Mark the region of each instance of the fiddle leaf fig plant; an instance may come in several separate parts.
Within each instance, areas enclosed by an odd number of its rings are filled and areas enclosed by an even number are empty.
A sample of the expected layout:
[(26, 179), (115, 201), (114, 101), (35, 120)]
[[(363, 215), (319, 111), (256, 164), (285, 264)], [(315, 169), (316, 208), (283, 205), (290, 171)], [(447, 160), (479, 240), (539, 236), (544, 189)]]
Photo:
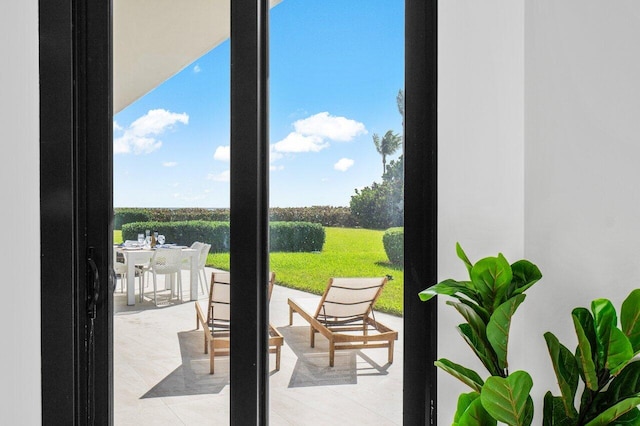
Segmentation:
[[(640, 360), (634, 359), (640, 352), (640, 288), (632, 291), (622, 304), (619, 329), (617, 314), (613, 305), (608, 299), (596, 299), (591, 304), (591, 312), (585, 308), (576, 308), (571, 312), (578, 343), (574, 353), (564, 346), (549, 331), (544, 335), (560, 390), (560, 396), (555, 396), (548, 391), (544, 399), (544, 425), (564, 424), (569, 425), (640, 425), (640, 411), (637, 407), (640, 403)], [(583, 381), (584, 385), (577, 410), (574, 405), (579, 379)]]
[(456, 253), (465, 265), (469, 275), (469, 280), (459, 281), (448, 279), (434, 285), (419, 293), (420, 300), (427, 301), (438, 294), (448, 296), (454, 299), (446, 302), (460, 313), (466, 322), (457, 326), (460, 334), (491, 375), (485, 383), (477, 372), (445, 359), (436, 360), (435, 365), (470, 386), (474, 392), (460, 396), (454, 422), (458, 425), (489, 425), (501, 421), (510, 424), (528, 426), (533, 419), (533, 403), (529, 394), (533, 382), (528, 373), (521, 371), (509, 375), (508, 356), (509, 331), (513, 315), (525, 299), (525, 292), (543, 276), (537, 266), (526, 260), (519, 260), (511, 265), (501, 253), (494, 257), (486, 257), (473, 264), (460, 245), (456, 243)]
[[(473, 264), (468, 257), (458, 243), (455, 250), (469, 273), (469, 281), (444, 280), (418, 293), (421, 300), (426, 301), (437, 295), (444, 295), (453, 299), (446, 302), (460, 313), (465, 321), (456, 328), (490, 374), (485, 381), (477, 372), (446, 359), (435, 360), (435, 365), (469, 386), (472, 392), (460, 394), (453, 424), (457, 426), (494, 426), (498, 422), (518, 426), (529, 426), (533, 420), (534, 406), (530, 393), (534, 382), (526, 371), (517, 371), (510, 374), (507, 357), (510, 326), (513, 315), (525, 299), (525, 292), (542, 277), (538, 267), (525, 259), (509, 264), (503, 255), (484, 258)], [(544, 396), (543, 414), (543, 426), (640, 425), (640, 336), (640, 289), (635, 289), (622, 303), (619, 320), (613, 304), (608, 299), (596, 299), (591, 304), (591, 310), (580, 307), (572, 310), (572, 318), (577, 340), (577, 348), (572, 352), (550, 332), (544, 334), (560, 393), (558, 397), (549, 392)]]
[[(526, 260), (520, 260), (511, 265), (501, 253), (496, 257), (486, 257), (473, 265), (458, 242), (456, 246), (457, 255), (464, 263), (469, 274), (469, 281), (444, 280), (418, 293), (421, 300), (426, 301), (438, 294), (452, 297), (454, 299), (446, 302), (462, 315), (466, 322), (458, 326), (458, 330), (464, 339), (492, 376), (508, 377), (508, 343), (511, 320), (518, 307), (525, 299), (524, 292), (539, 280), (542, 276), (537, 266)], [(448, 366), (445, 371), (452, 372), (451, 361), (436, 363), (441, 368)], [(454, 376), (459, 378), (466, 374), (458, 368)], [(473, 380), (465, 375), (465, 379)]]

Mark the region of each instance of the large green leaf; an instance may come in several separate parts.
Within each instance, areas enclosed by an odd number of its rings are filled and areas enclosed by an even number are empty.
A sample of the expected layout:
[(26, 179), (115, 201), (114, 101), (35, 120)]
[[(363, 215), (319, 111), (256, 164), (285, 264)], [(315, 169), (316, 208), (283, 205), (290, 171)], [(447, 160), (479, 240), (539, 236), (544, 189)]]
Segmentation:
[(520, 294), (506, 301), (497, 308), (491, 316), (486, 328), (487, 339), (495, 351), (500, 368), (506, 369), (508, 365), (507, 355), (508, 351), (508, 344), (511, 319), (519, 305), (525, 300), (525, 294)]
[(480, 394), (476, 392), (466, 394), (462, 394), (459, 396), (457, 408), (452, 426), (494, 426), (498, 423), (485, 410), (481, 403)]
[(504, 372), (498, 367), (494, 352), (486, 341), (487, 340), (478, 338), (477, 334), (473, 330), (469, 324), (463, 323), (458, 326), (458, 329), (461, 335), (487, 369), (491, 375), (499, 376), (503, 376)]
[(580, 323), (587, 339), (588, 339), (591, 348), (592, 354), (592, 358), (597, 366), (597, 346), (595, 326), (595, 322), (593, 317), (591, 313), (588, 309), (581, 307), (575, 308), (572, 312), (572, 316), (576, 317)]
[(578, 366), (575, 358), (571, 352), (563, 345), (559, 343), (558, 339), (551, 333), (547, 331), (544, 335), (553, 366), (558, 382), (559, 387), (561, 392), (566, 414), (568, 417), (575, 418), (577, 415), (574, 405), (574, 401), (579, 378)]
[(480, 392), (471, 392), (469, 393), (463, 393), (459, 395), (457, 405), (456, 411), (454, 415), (454, 419), (452, 425), (452, 426), (456, 426), (464, 413), (472, 402), (480, 397)]
[(468, 258), (466, 254), (459, 243), (457, 241), (456, 246), (456, 253), (459, 258), (463, 261), (469, 273), (470, 273), (473, 266), (471, 262)]
[(530, 425), (533, 417), (533, 403), (529, 395), (533, 382), (529, 374), (523, 371), (518, 371), (505, 378), (492, 376), (487, 379), (482, 389), (481, 396), (482, 405), (493, 418), (509, 425), (518, 426), (526, 426)]
[(611, 330), (606, 363), (605, 362), (605, 367), (610, 370), (611, 375), (617, 375), (620, 370), (630, 361), (633, 356), (633, 351), (631, 343), (625, 334), (621, 330), (614, 326)]
[(620, 318), (622, 329), (631, 342), (634, 353), (640, 352), (640, 289), (634, 289), (629, 295), (622, 304)]
[(492, 312), (498, 306), (502, 303), (512, 279), (512, 274), (511, 267), (502, 254), (497, 257), (489, 257), (479, 260), (473, 267), (470, 273), (472, 283), (480, 295), (483, 305)]
[(636, 407), (618, 418), (609, 425), (611, 426), (640, 426), (640, 411)]
[(509, 296), (525, 293), (524, 292), (542, 278), (542, 274), (536, 265), (527, 260), (520, 260), (511, 265), (512, 273), (513, 277), (509, 291)]
[(563, 398), (553, 396), (550, 391), (545, 394), (543, 409), (543, 426), (575, 426), (575, 420), (567, 416), (564, 405)]
[(604, 426), (612, 424), (616, 420), (628, 412), (636, 408), (640, 403), (640, 397), (631, 397), (633, 398), (628, 398), (621, 401), (604, 411), (595, 418), (586, 424), (586, 426)]
[(434, 365), (447, 372), (472, 388), (475, 392), (480, 392), (484, 383), (481, 377), (476, 372), (443, 358), (434, 362)]
[(609, 300), (605, 299), (596, 299), (592, 301), (591, 308), (593, 313), (595, 326), (597, 359), (596, 365), (598, 369), (604, 369), (606, 365), (609, 344), (611, 337), (611, 330), (617, 326), (617, 318), (615, 309)]
[(459, 302), (464, 304), (468, 306), (476, 312), (477, 315), (481, 317), (482, 321), (486, 324), (488, 323), (490, 319), (490, 315), (488, 311), (481, 306), (473, 302), (463, 298), (458, 298)]
[(464, 318), (480, 338), (486, 339), (486, 325), (482, 318), (478, 315), (474, 309), (467, 305), (459, 302), (447, 301), (446, 304), (454, 307)]
[(427, 301), (439, 294), (441, 295), (454, 296), (458, 294), (464, 295), (474, 301), (479, 302), (479, 297), (470, 287), (472, 283), (463, 281), (461, 282), (451, 279), (447, 279), (428, 288), (421, 291), (418, 295), (422, 301)]
[(586, 419), (595, 418), (597, 414), (613, 406), (617, 403), (625, 399), (637, 396), (640, 396), (640, 361), (635, 361), (628, 364), (610, 383), (606, 391), (597, 394), (593, 401), (590, 409), (586, 414)]
[[(595, 364), (592, 357), (593, 355), (590, 339), (589, 339), (578, 314), (574, 311), (572, 317), (575, 329), (578, 339), (578, 345), (576, 351), (576, 359), (582, 377), (587, 387), (594, 391), (598, 390), (598, 379)], [(592, 317), (588, 311), (584, 310), (590, 320), (591, 325), (593, 324)]]

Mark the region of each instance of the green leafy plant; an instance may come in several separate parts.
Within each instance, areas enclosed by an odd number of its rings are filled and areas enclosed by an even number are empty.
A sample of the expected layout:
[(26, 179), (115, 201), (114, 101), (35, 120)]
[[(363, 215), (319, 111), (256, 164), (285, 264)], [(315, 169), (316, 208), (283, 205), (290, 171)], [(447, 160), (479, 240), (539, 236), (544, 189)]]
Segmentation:
[[(435, 365), (452, 375), (470, 387), (473, 392), (460, 394), (453, 425), (495, 425), (498, 421), (509, 425), (528, 426), (532, 423), (534, 407), (530, 393), (533, 383), (531, 376), (525, 371), (517, 371), (509, 374), (507, 355), (511, 318), (525, 298), (524, 292), (543, 277), (537, 266), (524, 259), (510, 265), (501, 253), (496, 257), (488, 257), (472, 264), (458, 243), (455, 250), (469, 272), (469, 281), (445, 280), (420, 292), (419, 297), (425, 302), (440, 293), (457, 300), (446, 302), (461, 314), (466, 322), (458, 326), (458, 331), (491, 375), (484, 382), (477, 372), (445, 359), (436, 360)], [(550, 391), (544, 397), (543, 425), (591, 426), (600, 425), (640, 425), (640, 360), (633, 360), (640, 351), (640, 288), (629, 295), (622, 305), (619, 329), (616, 311), (610, 301), (603, 299), (594, 300), (590, 311), (584, 308), (577, 308), (571, 313), (579, 344), (574, 352), (563, 346), (553, 334), (548, 332), (544, 335), (562, 396), (554, 396)], [(575, 405), (579, 379), (585, 383), (578, 409)]]
[[(640, 353), (640, 288), (632, 291), (622, 304), (621, 308), (619, 329), (617, 314), (613, 305), (608, 299), (596, 299), (591, 304), (591, 312), (585, 308), (576, 308), (571, 312), (578, 343), (574, 353), (558, 341), (555, 335), (549, 332), (544, 335), (560, 389), (560, 396), (555, 396), (548, 391), (544, 399), (544, 425), (640, 425), (640, 411), (637, 407), (640, 403), (640, 361), (633, 358)], [(575, 398), (577, 394), (579, 379), (585, 384), (579, 402), (579, 407), (575, 409)]]

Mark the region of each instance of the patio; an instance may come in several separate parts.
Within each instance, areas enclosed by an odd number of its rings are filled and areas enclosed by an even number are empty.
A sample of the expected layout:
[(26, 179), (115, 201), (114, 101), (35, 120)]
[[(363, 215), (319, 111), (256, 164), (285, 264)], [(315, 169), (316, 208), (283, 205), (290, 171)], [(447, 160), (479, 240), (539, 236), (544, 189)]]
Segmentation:
[[(114, 297), (114, 407), (116, 425), (152, 424), (157, 425), (223, 425), (229, 423), (229, 357), (216, 359), (216, 375), (209, 375), (209, 357), (203, 353), (202, 330), (196, 330), (194, 302), (175, 303), (157, 307), (150, 300), (131, 306), (126, 306), (126, 293), (115, 292)], [(275, 356), (270, 354), (270, 425), (331, 425), (345, 421), (345, 414), (357, 425), (402, 425), (402, 367), (403, 353), (402, 318), (376, 313), (376, 319), (399, 331), (399, 340), (395, 343), (394, 364), (388, 366), (386, 349), (353, 350), (336, 352), (335, 367), (329, 367), (327, 340), (321, 336), (316, 338), (316, 348), (309, 348), (308, 324), (295, 313), (293, 326), (288, 325), (288, 297), (298, 297), (306, 293), (275, 285), (271, 300), (271, 323), (285, 336), (280, 371), (275, 371)], [(183, 272), (183, 280), (188, 279), (188, 272)], [(213, 270), (207, 268), (207, 276)]]

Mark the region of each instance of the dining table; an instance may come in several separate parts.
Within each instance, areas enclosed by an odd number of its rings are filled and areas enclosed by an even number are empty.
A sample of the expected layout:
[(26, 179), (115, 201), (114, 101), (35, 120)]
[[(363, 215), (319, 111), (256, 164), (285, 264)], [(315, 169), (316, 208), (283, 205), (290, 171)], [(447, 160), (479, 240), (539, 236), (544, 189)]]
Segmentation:
[[(153, 256), (155, 249), (142, 247), (130, 247), (125, 246), (121, 247), (116, 247), (116, 251), (120, 253), (124, 256), (127, 267), (127, 305), (131, 306), (135, 305), (135, 287), (136, 265), (147, 264)], [(198, 296), (198, 263), (200, 251), (186, 246), (174, 246), (169, 248), (177, 250), (180, 249), (182, 253), (183, 259), (190, 259), (190, 300), (195, 301)]]

